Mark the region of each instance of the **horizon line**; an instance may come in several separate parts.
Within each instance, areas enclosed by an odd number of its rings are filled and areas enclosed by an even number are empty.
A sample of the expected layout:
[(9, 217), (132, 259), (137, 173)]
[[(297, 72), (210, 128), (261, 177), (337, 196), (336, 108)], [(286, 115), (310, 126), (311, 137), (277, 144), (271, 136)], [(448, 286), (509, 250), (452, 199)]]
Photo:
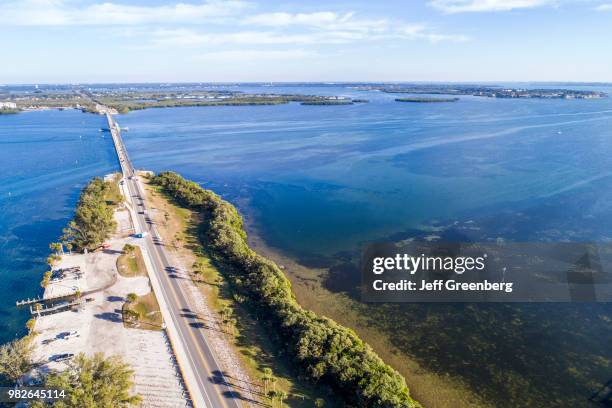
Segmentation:
[(72, 86), (95, 85), (145, 85), (149, 84), (162, 85), (171, 85), (178, 84), (191, 85), (195, 84), (202, 85), (219, 85), (266, 84), (274, 85), (275, 84), (321, 84), (326, 85), (349, 84), (399, 84), (403, 83), (424, 84), (459, 84), (463, 85), (468, 84), (474, 85), (504, 83), (502, 84), (515, 83), (548, 84), (569, 84), (592, 85), (612, 85), (612, 81), (587, 81), (557, 80), (553, 81), (531, 80), (467, 81), (415, 80), (417, 81), (403, 80), (391, 81), (387, 80), (379, 81), (366, 80), (352, 81), (332, 81), (326, 80), (324, 81), (157, 81), (135, 82), (128, 81), (110, 82), (30, 82), (0, 83), (0, 87), (15, 86), (46, 86), (55, 85)]

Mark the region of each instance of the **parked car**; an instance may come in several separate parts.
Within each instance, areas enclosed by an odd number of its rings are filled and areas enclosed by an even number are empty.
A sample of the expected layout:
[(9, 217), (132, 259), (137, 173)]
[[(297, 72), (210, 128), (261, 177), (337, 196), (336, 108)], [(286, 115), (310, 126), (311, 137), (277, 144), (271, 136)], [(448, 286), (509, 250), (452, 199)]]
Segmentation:
[(71, 353), (64, 353), (62, 354), (58, 354), (51, 357), (50, 356), (50, 361), (59, 362), (67, 361), (73, 358), (75, 354)]
[(72, 338), (79, 337), (80, 335), (78, 331), (66, 331), (68, 332), (63, 332), (58, 334), (57, 337), (58, 338), (66, 340), (68, 340)]

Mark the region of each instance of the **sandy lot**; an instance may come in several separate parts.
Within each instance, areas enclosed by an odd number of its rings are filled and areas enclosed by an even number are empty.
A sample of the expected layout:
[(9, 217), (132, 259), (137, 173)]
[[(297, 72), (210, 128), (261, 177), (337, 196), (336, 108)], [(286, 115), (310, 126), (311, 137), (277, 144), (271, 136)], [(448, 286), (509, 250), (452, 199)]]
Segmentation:
[[(83, 352), (89, 355), (100, 352), (110, 355), (120, 354), (135, 370), (134, 391), (143, 397), (143, 407), (186, 407), (190, 406), (169, 342), (164, 331), (154, 331), (125, 328), (122, 321), (121, 309), (128, 293), (143, 295), (151, 291), (148, 277), (123, 278), (116, 271), (116, 261), (125, 243), (138, 244), (137, 240), (127, 237), (121, 237), (131, 223), (129, 212), (120, 210), (116, 213), (119, 233), (117, 237), (108, 241), (112, 245), (109, 249), (95, 253), (64, 255), (55, 269), (79, 266), (84, 276), (79, 279), (69, 277), (59, 282), (52, 282), (45, 291), (45, 298), (71, 294), (78, 290), (91, 300), (76, 309), (43, 316), (37, 320), (35, 330), (39, 333), (36, 337), (35, 360), (41, 363), (38, 369), (42, 372), (65, 369), (67, 363), (52, 361), (58, 354)], [(65, 340), (60, 333), (75, 331), (77, 335)]]

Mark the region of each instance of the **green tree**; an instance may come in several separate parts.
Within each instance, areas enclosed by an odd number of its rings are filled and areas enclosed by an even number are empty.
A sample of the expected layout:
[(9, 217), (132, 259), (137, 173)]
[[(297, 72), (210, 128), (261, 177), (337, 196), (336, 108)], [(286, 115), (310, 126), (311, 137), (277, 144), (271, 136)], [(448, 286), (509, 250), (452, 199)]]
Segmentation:
[[(67, 399), (53, 403), (53, 408), (125, 408), (139, 405), (143, 399), (139, 396), (130, 394), (130, 390), (133, 384), (133, 370), (118, 356), (106, 357), (101, 353), (97, 353), (89, 359), (82, 352), (69, 364), (69, 368), (61, 372), (53, 372), (45, 378), (45, 387), (52, 388), (65, 389), (67, 393)], [(50, 406), (43, 403), (37, 402), (33, 407), (38, 408)]]
[(73, 244), (76, 248), (87, 249), (91, 250), (99, 247), (115, 228), (116, 224), (113, 217), (113, 206), (108, 204), (106, 197), (107, 193), (111, 188), (110, 184), (105, 182), (99, 178), (95, 178), (82, 190), (77, 206), (74, 218), (63, 231), (62, 241)]
[(276, 392), (276, 384), (278, 380), (275, 376), (271, 376), (270, 380), (269, 380), (273, 387), (273, 391)]
[(49, 248), (53, 251), (55, 251), (55, 255), (59, 255), (63, 253), (63, 247), (61, 242), (54, 242), (49, 244)]
[(271, 369), (272, 368), (266, 367), (263, 370), (263, 376), (262, 378), (264, 382), (264, 394), (267, 394), (267, 390), (268, 384), (273, 377), (273, 373)]
[(27, 328), (29, 333), (32, 333), (34, 330), (36, 323), (36, 319), (34, 318), (30, 318), (26, 323), (26, 328)]
[(280, 404), (281, 408), (283, 406), (283, 402), (287, 397), (288, 396), (286, 392), (282, 390), (281, 390), (277, 392), (277, 394)]
[(205, 269), (205, 263), (201, 260), (197, 259), (192, 265), (193, 272), (198, 275), (203, 273)]
[(31, 337), (25, 337), (7, 343), (0, 346), (0, 375), (4, 380), (14, 384), (25, 374), (32, 368), (32, 356), (34, 347), (31, 341)]
[(42, 288), (46, 288), (49, 284), (52, 276), (52, 271), (48, 271), (44, 273), (43, 278), (41, 282), (41, 286)]
[(271, 404), (273, 408), (274, 407), (276, 398), (278, 397), (278, 393), (276, 391), (272, 390), (271, 390), (265, 395), (271, 400)]
[(135, 310), (127, 308), (126, 307), (123, 311), (123, 316), (125, 320), (126, 323), (133, 322), (137, 322), (140, 318), (140, 314)]
[[(176, 173), (164, 172), (154, 178), (153, 182), (178, 203), (199, 213), (202, 220), (200, 240), (210, 251), (214, 258), (227, 265), (225, 277), (237, 290), (235, 300), (240, 303), (248, 302), (258, 316), (264, 316), (270, 328), (274, 328), (280, 337), (279, 342), (310, 380), (324, 382), (337, 390), (346, 405), (386, 408), (413, 408), (421, 406), (412, 399), (404, 379), (399, 373), (383, 362), (378, 355), (351, 330), (301, 307), (292, 292), (290, 282), (279, 267), (274, 262), (259, 255), (248, 246), (242, 218), (236, 208), (211, 191), (203, 189), (199, 184), (185, 179)], [(222, 311), (221, 316), (225, 325), (231, 318)], [(276, 391), (275, 381), (271, 380), (273, 391)]]
[(129, 293), (127, 296), (127, 302), (130, 303), (134, 303), (138, 298), (137, 294), (133, 293)]
[(57, 262), (58, 262), (61, 260), (61, 256), (60, 256), (56, 254), (51, 254), (47, 259), (47, 263), (51, 269), (52, 268), (53, 268)]
[(126, 254), (131, 254), (135, 251), (136, 247), (135, 246), (128, 243), (126, 243), (123, 247), (123, 252)]
[(323, 408), (325, 404), (325, 403), (324, 399), (320, 398), (316, 398), (318, 399), (315, 399), (314, 404), (316, 408)]

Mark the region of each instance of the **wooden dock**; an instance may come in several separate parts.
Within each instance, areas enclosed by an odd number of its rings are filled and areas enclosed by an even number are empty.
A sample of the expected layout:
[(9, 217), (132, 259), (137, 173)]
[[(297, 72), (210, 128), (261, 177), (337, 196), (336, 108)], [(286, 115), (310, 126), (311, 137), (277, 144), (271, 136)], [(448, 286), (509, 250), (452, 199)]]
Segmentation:
[(30, 313), (39, 317), (43, 314), (54, 313), (60, 311), (64, 309), (71, 309), (74, 307), (79, 306), (84, 304), (88, 301), (84, 298), (80, 298), (75, 300), (67, 302), (62, 302), (58, 304), (50, 306), (45, 306), (40, 304), (39, 303), (40, 307), (34, 307), (30, 306)]
[(74, 294), (64, 294), (66, 295), (61, 295), (49, 298), (35, 297), (37, 298), (28, 298), (24, 300), (16, 301), (16, 306), (18, 307), (22, 306), (35, 304), (43, 302), (48, 302), (74, 296)]
[(37, 298), (31, 298), (33, 299), (28, 298), (24, 300), (16, 301), (16, 306), (18, 307), (27, 305), (32, 304), (38, 303), (43, 301), (46, 300), (40, 297), (35, 297)]

